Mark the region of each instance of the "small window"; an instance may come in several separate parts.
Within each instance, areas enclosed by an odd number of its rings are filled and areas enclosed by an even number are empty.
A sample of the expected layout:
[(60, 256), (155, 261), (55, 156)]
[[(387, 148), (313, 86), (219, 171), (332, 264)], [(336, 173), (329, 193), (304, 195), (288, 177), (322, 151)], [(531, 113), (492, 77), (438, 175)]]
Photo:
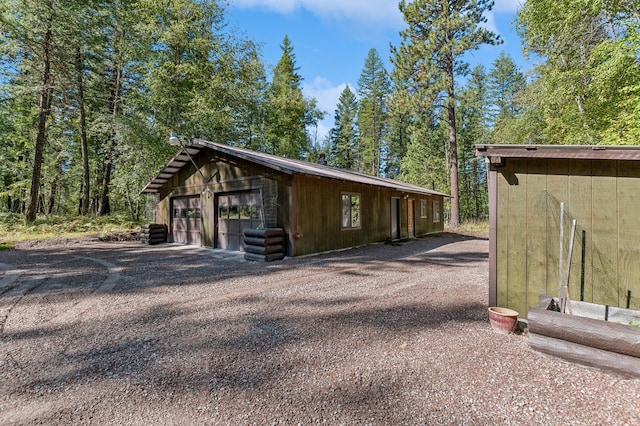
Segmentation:
[(246, 205), (242, 205), (244, 206), (240, 206), (240, 219), (251, 219), (251, 207)]
[(341, 194), (341, 213), (342, 217), (341, 224), (343, 229), (349, 229), (360, 228), (361, 224), (360, 209), (360, 194)]
[(178, 208), (174, 208), (173, 213), (173, 218), (179, 218), (180, 216), (180, 209)]
[(427, 218), (428, 216), (427, 204), (427, 200), (423, 199), (419, 201), (421, 201), (420, 213), (420, 217), (423, 218)]
[(433, 222), (440, 222), (440, 202), (436, 200), (434, 200), (433, 203)]
[(219, 216), (218, 214), (219, 219), (228, 219), (229, 214), (229, 210), (227, 206), (221, 206), (219, 209)]
[(229, 219), (239, 219), (239, 215), (240, 211), (239, 210), (239, 206), (235, 205), (233, 205), (229, 207)]

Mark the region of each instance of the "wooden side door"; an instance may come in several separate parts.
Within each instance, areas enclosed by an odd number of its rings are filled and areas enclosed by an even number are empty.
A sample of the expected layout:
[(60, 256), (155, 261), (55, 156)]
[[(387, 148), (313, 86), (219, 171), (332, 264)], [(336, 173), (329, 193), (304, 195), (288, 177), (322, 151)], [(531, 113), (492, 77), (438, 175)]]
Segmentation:
[(393, 240), (398, 240), (401, 238), (400, 229), (400, 208), (401, 204), (400, 202), (400, 198), (392, 197), (391, 200), (391, 210), (390, 215), (391, 219), (390, 230), (390, 238)]
[(411, 237), (415, 237), (415, 220), (414, 199), (409, 199), (408, 202), (408, 236)]

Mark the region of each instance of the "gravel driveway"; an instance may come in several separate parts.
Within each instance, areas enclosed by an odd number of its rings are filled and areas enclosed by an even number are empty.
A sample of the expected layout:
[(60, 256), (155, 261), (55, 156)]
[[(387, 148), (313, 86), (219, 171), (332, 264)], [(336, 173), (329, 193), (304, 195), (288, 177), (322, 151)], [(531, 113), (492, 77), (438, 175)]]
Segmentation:
[(529, 350), (526, 336), (497, 334), (491, 330), (487, 319), (488, 241), (446, 233), (397, 245), (377, 245), (329, 254), (270, 263), (248, 262), (237, 255), (226, 256), (214, 250), (168, 245), (146, 247), (137, 242), (111, 243), (81, 241), (26, 245), (0, 254), (0, 425), (9, 424), (154, 424), (306, 425), (319, 424), (376, 425), (427, 424), (640, 425), (640, 382), (565, 363)]

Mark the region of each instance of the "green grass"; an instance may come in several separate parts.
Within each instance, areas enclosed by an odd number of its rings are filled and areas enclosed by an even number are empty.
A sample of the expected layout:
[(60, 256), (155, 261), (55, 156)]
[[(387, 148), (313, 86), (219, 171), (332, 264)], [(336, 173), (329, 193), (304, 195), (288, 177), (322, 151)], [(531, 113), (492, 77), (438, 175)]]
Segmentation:
[(467, 220), (459, 225), (457, 232), (471, 234), (479, 236), (488, 237), (489, 233), (489, 220)]
[(55, 238), (69, 239), (89, 236), (104, 237), (112, 233), (125, 232), (139, 228), (140, 223), (131, 221), (127, 216), (120, 215), (104, 216), (100, 217), (94, 216), (55, 216), (39, 217), (32, 223), (26, 224), (23, 215), (16, 214), (0, 213), (0, 249), (12, 248), (14, 242)]

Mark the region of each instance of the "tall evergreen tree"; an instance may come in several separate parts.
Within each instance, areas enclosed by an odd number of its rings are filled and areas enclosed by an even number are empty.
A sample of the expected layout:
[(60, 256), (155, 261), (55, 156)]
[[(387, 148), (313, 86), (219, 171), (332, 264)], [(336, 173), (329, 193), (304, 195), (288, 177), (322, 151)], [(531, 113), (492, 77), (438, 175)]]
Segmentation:
[(398, 4), (408, 28), (401, 32), (402, 40), (400, 46), (392, 48), (392, 58), (399, 81), (404, 82), (407, 99), (411, 101), (414, 113), (421, 114), (426, 110), (442, 109), (446, 111), (445, 119), (448, 127), (448, 164), (451, 201), (450, 226), (456, 229), (459, 225), (458, 155), (456, 125), (456, 83), (458, 77), (466, 74), (468, 66), (463, 59), (463, 55), (470, 50), (476, 49), (482, 44), (496, 44), (500, 39), (493, 33), (480, 25), (487, 21), (482, 14), (493, 7), (493, 0), (417, 0), (410, 2), (402, 1)]
[(387, 71), (376, 49), (371, 49), (368, 53), (364, 66), (359, 78), (357, 91), (360, 99), (360, 106), (358, 114), (358, 122), (360, 138), (360, 155), (361, 161), (360, 168), (361, 172), (376, 176), (380, 174), (382, 163), (382, 155), (386, 128), (387, 100), (390, 90), (390, 81)]
[(460, 119), (458, 120), (459, 144), (459, 160), (461, 173), (460, 186), (460, 212), (462, 220), (473, 219), (484, 219), (488, 216), (487, 178), (484, 158), (475, 156), (475, 145), (490, 143), (490, 131), (489, 90), (485, 68), (481, 65), (477, 65), (473, 69), (459, 97), (458, 111)]
[(66, 50), (62, 47), (69, 42), (70, 33), (73, 29), (73, 23), (68, 13), (68, 8), (64, 8), (50, 0), (41, 1), (21, 0), (8, 4), (6, 12), (0, 17), (3, 30), (0, 34), (0, 44), (3, 50), (2, 54), (18, 69), (12, 77), (15, 83), (20, 83), (24, 92), (38, 93), (37, 99), (33, 99), (36, 104), (34, 109), (35, 135), (31, 142), (33, 144), (31, 180), (26, 215), (26, 220), (31, 223), (42, 208), (41, 191), (45, 153), (48, 146), (48, 125), (51, 118), (51, 108), (53, 100), (53, 91), (57, 77), (63, 74), (64, 65), (67, 61)]
[(384, 174), (386, 178), (397, 179), (401, 177), (402, 161), (406, 154), (411, 133), (411, 126), (414, 121), (409, 109), (405, 107), (402, 97), (402, 93), (393, 88), (393, 92), (388, 99), (389, 110), (387, 116), (387, 144), (384, 153)]
[(526, 86), (526, 80), (524, 75), (514, 61), (511, 56), (507, 55), (503, 51), (493, 63), (488, 76), (488, 89), (491, 102), (494, 106), (496, 121), (498, 121), (516, 116), (519, 112), (518, 106), (515, 100), (515, 96)]
[(502, 52), (494, 62), (488, 76), (488, 101), (492, 104), (493, 127), (493, 139), (495, 143), (525, 143), (529, 141), (525, 139), (527, 133), (519, 129), (520, 119), (523, 113), (519, 100), (526, 86), (526, 78), (517, 65), (509, 55)]
[(347, 85), (341, 93), (335, 113), (334, 126), (329, 133), (330, 141), (328, 164), (332, 166), (347, 170), (357, 170), (361, 161), (359, 147), (359, 139), (357, 123), (358, 104), (355, 95)]
[(266, 123), (266, 151), (273, 154), (291, 158), (304, 159), (307, 155), (311, 147), (311, 142), (307, 132), (307, 127), (315, 124), (322, 115), (317, 109), (315, 99), (305, 99), (300, 86), (302, 79), (298, 72), (295, 61), (295, 56), (290, 39), (286, 35), (281, 46), (283, 53), (273, 72), (273, 79), (267, 90), (267, 104), (268, 111)]
[(446, 192), (449, 186), (447, 175), (447, 163), (446, 159), (447, 149), (446, 143), (448, 130), (444, 120), (435, 121), (428, 117), (422, 117), (415, 120), (412, 124), (412, 130), (409, 135), (407, 150), (401, 162), (401, 180), (410, 183), (442, 192)]
[(1, 167), (0, 197), (5, 196), (7, 210), (29, 211), (29, 220), (38, 212), (90, 211), (100, 214), (127, 208), (136, 219), (140, 198), (137, 191), (176, 151), (166, 143), (170, 130), (188, 136), (195, 135), (243, 145), (255, 144), (263, 139), (265, 73), (254, 42), (237, 38), (234, 33), (223, 30), (223, 11), (214, 0), (113, 0), (71, 0), (67, 2), (16, 0), (0, 3), (3, 30), (0, 34), (0, 73), (0, 116), (9, 120), (2, 128), (11, 134), (0, 135), (1, 156), (10, 156), (11, 167)]

